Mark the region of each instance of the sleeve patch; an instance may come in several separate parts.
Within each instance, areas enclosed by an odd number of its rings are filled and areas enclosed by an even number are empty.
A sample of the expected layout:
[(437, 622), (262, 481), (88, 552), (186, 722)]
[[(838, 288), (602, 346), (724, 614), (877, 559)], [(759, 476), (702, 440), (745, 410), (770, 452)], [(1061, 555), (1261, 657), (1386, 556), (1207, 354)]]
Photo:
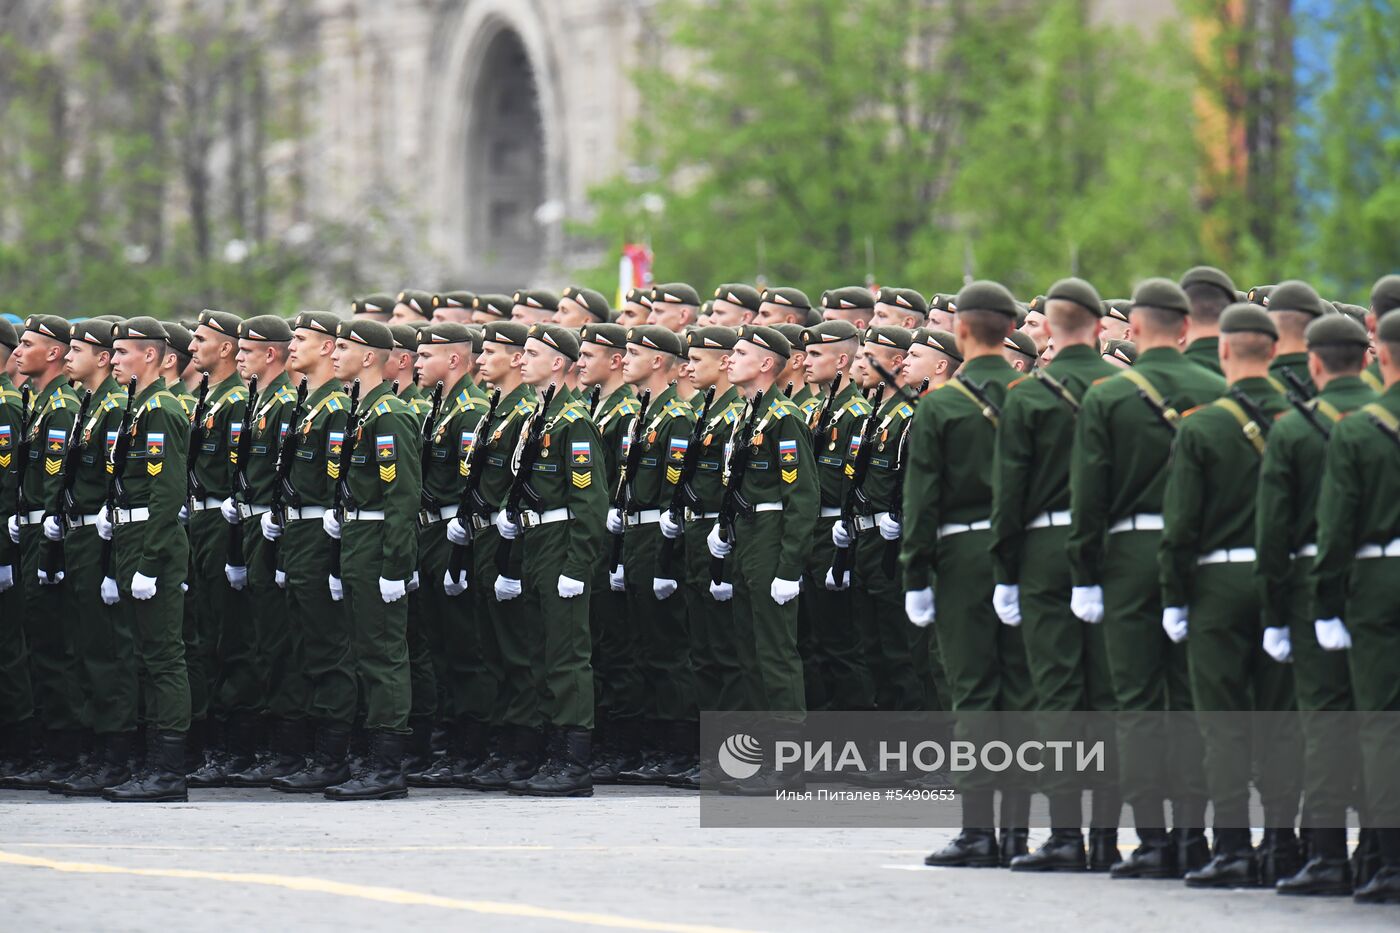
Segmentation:
[(797, 468), (785, 469), (780, 470), (780, 473), (782, 481), (787, 484), (792, 484), (796, 482), (798, 473)]
[(464, 430), (460, 434), (460, 456), (464, 459), (469, 456), (474, 445), (476, 436), (475, 431)]
[(332, 458), (338, 458), (341, 454), (345, 438), (345, 432), (341, 431), (328, 432), (328, 442), (327, 449), (328, 455)]
[(12, 427), (8, 424), (0, 425), (0, 450), (9, 449), (13, 443)]
[(586, 489), (592, 486), (592, 475), (591, 471), (585, 470), (571, 470), (571, 483), (574, 488), (581, 489)]
[(798, 458), (797, 448), (797, 444), (796, 440), (780, 440), (778, 445), (779, 449), (779, 458), (782, 463), (787, 464), (796, 463)]
[(47, 434), (46, 446), (49, 452), (60, 453), (66, 448), (67, 439), (67, 433), (62, 429), (49, 428)]
[(682, 437), (674, 437), (670, 440), (668, 452), (668, 459), (672, 461), (683, 461), (689, 444), (689, 439)]
[[(148, 432), (146, 436), (145, 450), (148, 460), (158, 460), (163, 459), (164, 447), (165, 440), (164, 433)], [(111, 437), (111, 443), (115, 446), (115, 437)]]
[(376, 435), (376, 461), (383, 463), (391, 462), (397, 460), (394, 434)]
[(591, 444), (585, 440), (581, 442), (573, 442), (571, 445), (571, 461), (578, 466), (585, 466), (591, 463)]

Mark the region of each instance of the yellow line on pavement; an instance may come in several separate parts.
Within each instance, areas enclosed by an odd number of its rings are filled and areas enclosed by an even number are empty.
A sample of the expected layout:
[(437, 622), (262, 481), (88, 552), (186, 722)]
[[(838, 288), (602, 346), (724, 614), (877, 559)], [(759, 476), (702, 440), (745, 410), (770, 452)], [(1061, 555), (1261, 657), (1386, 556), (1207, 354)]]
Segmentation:
[(670, 933), (746, 933), (732, 928), (648, 920), (609, 914), (552, 909), (508, 902), (465, 900), (388, 887), (340, 882), (315, 877), (254, 873), (202, 871), (188, 869), (127, 867), (93, 863), (61, 861), (0, 851), (0, 864), (45, 869), (67, 873), (121, 875), (198, 880), (273, 887), (296, 891), (326, 894), (391, 904), (434, 907), (489, 915), (548, 920), (579, 925)]

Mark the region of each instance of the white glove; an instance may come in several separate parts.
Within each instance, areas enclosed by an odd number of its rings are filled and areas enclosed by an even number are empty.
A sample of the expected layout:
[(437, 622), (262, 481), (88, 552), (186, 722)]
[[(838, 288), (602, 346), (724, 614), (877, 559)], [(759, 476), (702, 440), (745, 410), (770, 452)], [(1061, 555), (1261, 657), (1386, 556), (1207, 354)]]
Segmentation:
[(800, 591), (800, 581), (792, 581), (775, 578), (772, 582), (770, 588), (770, 596), (779, 605), (785, 604), (798, 596)]
[(418, 570), (415, 570), (406, 585), (406, 592), (413, 592), (419, 589), (420, 585)]
[(1349, 649), (1353, 646), (1349, 633), (1341, 619), (1336, 617), (1328, 619), (1315, 621), (1315, 635), (1319, 646), (1328, 651), (1336, 651)]
[(0, 565), (0, 592), (4, 592), (12, 587), (14, 583), (14, 569), (13, 565)]
[(276, 586), (281, 589), (285, 589), (287, 584), (287, 576), (285, 571), (280, 569), (275, 571), (274, 580)]
[(585, 586), (584, 582), (575, 579), (562, 574), (558, 577), (557, 586), (557, 590), (559, 597), (568, 599), (578, 597), (584, 592)]
[(52, 577), (42, 568), (37, 571), (37, 578), (39, 585), (43, 586), (48, 585), (56, 585), (62, 582), (65, 575), (64, 571), (57, 571)]
[(260, 521), (261, 532), (263, 536), (267, 541), (272, 542), (276, 541), (282, 535), (284, 530), (283, 526), (276, 522), (273, 512), (269, 511), (262, 514)]
[(233, 497), (228, 497), (223, 500), (220, 505), (220, 512), (225, 521), (230, 524), (238, 524), (241, 519), (241, 513), (238, 505)]
[(189, 583), (183, 580), (180, 584), (180, 590), (182, 594), (187, 593), (190, 588)]
[(148, 600), (154, 597), (157, 591), (157, 579), (135, 572), (132, 579), (131, 588), (133, 597), (139, 600)]
[(459, 518), (454, 517), (448, 521), (446, 528), (446, 536), (450, 544), (458, 546), (464, 546), (468, 543), (469, 537), (465, 526)]
[(663, 600), (675, 593), (678, 588), (678, 581), (671, 579), (653, 578), (653, 590), (655, 597), (659, 600)]
[(382, 601), (386, 603), (394, 602), (405, 597), (406, 593), (406, 583), (402, 580), (389, 580), (379, 577), (379, 589)]
[(520, 596), (522, 592), (521, 580), (497, 576), (494, 586), (494, 590), (497, 600), (503, 602)]
[(98, 512), (95, 525), (99, 538), (105, 541), (111, 541), (112, 539), (114, 525), (109, 516), (107, 508), (103, 508)]
[(848, 529), (844, 520), (838, 520), (832, 524), (831, 538), (834, 545), (838, 548), (849, 548), (853, 541), (853, 537)]
[(617, 592), (625, 592), (625, 565), (619, 564), (616, 571), (609, 571), (609, 584), (610, 590)]
[(247, 585), (247, 570), (246, 566), (233, 566), (225, 563), (224, 571), (227, 579), (232, 589), (240, 591)]
[(512, 540), (516, 538), (519, 533), (519, 528), (509, 517), (505, 509), (501, 509), (498, 513), (494, 523), (496, 528), (502, 539), (507, 540)]
[[(850, 585), (850, 570), (843, 571), (842, 581), (838, 584), (835, 580), (832, 568), (828, 568), (825, 579), (825, 588), (834, 591), (839, 591), (847, 589)], [(836, 526), (839, 526), (839, 521)]]
[(1188, 635), (1189, 628), (1187, 607), (1167, 607), (1163, 609), (1162, 622), (1163, 629), (1173, 643), (1179, 643), (1185, 640)]
[(721, 540), (720, 533), (720, 527), (717, 522), (707, 536), (706, 540), (709, 552), (714, 558), (726, 559), (732, 551), (733, 547), (732, 542)]
[(107, 605), (115, 605), (120, 599), (119, 589), (116, 580), (111, 577), (104, 577), (100, 587), (100, 593), (102, 601)]
[(43, 531), (46, 538), (51, 541), (58, 541), (62, 539), (63, 534), (62, 523), (57, 516), (50, 515), (45, 517), (43, 521)]
[(1022, 619), (1021, 612), (1019, 606), (1019, 585), (996, 584), (992, 598), (993, 607), (1002, 623), (1013, 627), (1020, 626)]
[(1071, 612), (1083, 622), (1094, 624), (1100, 623), (1104, 615), (1103, 592), (1101, 586), (1074, 586), (1072, 590), (1070, 604)]
[(931, 586), (918, 590), (905, 592), (905, 611), (911, 623), (919, 627), (926, 627), (935, 621), (935, 611), (934, 594)]
[(341, 539), (342, 529), (342, 525), (333, 511), (328, 511), (322, 515), (323, 528), (326, 534), (330, 537), (337, 540)]
[(19, 520), (17, 515), (11, 515), (8, 520), (8, 534), (13, 543), (19, 544), (20, 540), (20, 527)]
[(328, 577), (328, 585), (330, 594), (333, 601), (342, 601), (344, 596), (342, 580), (338, 577), (332, 575)]
[(449, 596), (457, 596), (464, 592), (468, 589), (468, 578), (466, 570), (461, 571), (457, 580), (454, 580), (450, 569), (445, 571), (443, 581), (444, 593)]
[(177, 516), (178, 522), (183, 525), (188, 526), (189, 520), (189, 508), (187, 504), (182, 506)]
[(1262, 644), (1265, 652), (1278, 663), (1292, 663), (1290, 630), (1286, 627), (1268, 627), (1264, 629)]
[(721, 602), (726, 602), (731, 600), (733, 596), (733, 584), (728, 582), (716, 584), (712, 580), (709, 586), (710, 593), (715, 600)]
[(672, 519), (670, 508), (662, 510), (659, 523), (661, 532), (665, 538), (674, 540), (682, 535), (683, 529), (682, 523)]
[(877, 527), (882, 538), (887, 541), (896, 541), (900, 539), (902, 532), (902, 523), (887, 512), (881, 514), (877, 520)]

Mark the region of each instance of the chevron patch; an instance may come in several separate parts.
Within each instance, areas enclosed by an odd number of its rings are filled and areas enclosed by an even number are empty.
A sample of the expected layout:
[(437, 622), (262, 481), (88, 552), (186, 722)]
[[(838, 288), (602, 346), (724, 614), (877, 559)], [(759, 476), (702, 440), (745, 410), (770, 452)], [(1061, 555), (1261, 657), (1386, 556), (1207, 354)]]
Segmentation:
[(678, 484), (681, 473), (680, 467), (668, 467), (666, 470), (666, 479), (667, 483), (674, 485)]
[(791, 484), (796, 483), (798, 472), (796, 468), (789, 470), (784, 469), (780, 471), (782, 480), (784, 483)]
[(592, 482), (592, 473), (589, 471), (571, 471), (571, 481), (574, 488), (581, 489), (585, 489), (590, 487)]
[(60, 471), (62, 464), (62, 459), (46, 458), (44, 466), (46, 474), (52, 476), (57, 475)]
[(386, 483), (392, 483), (396, 478), (396, 464), (389, 464), (379, 467), (379, 474), (382, 481)]
[(163, 471), (163, 461), (147, 461), (147, 472), (149, 476), (157, 476)]
[(12, 454), (7, 453), (0, 455), (0, 469), (7, 469), (10, 467), (12, 460)]
[(334, 461), (328, 460), (326, 464), (326, 470), (327, 474), (330, 478), (338, 480), (340, 476), (340, 470), (339, 463)]

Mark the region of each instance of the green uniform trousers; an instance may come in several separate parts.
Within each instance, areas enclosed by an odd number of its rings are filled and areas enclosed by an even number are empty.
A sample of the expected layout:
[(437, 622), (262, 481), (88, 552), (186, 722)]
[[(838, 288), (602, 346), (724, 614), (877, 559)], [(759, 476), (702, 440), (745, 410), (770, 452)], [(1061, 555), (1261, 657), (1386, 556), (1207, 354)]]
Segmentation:
[[(142, 553), (146, 522), (119, 525), (114, 529), (113, 550), (116, 578), (119, 585), (120, 606), (135, 640), (139, 664), (134, 680), (126, 687), (131, 694), (141, 691), (143, 718), (148, 727), (163, 731), (187, 732), (191, 721), (191, 690), (187, 672), (185, 642), (182, 634), (185, 602), (180, 586), (184, 581), (185, 565), (159, 568), (156, 595), (146, 600), (136, 600), (131, 593), (131, 584)], [(176, 526), (164, 533), (180, 533)]]
[[(658, 524), (627, 527), (624, 536), (624, 562), (628, 602), (628, 616), (635, 633), (639, 675), (646, 704), (647, 718), (665, 721), (694, 721), (698, 719), (698, 705), (694, 675), (691, 668), (685, 600), (679, 589), (665, 600), (656, 599), (652, 582), (658, 568), (662, 537)], [(681, 560), (675, 560), (671, 573), (682, 575)]]
[[(477, 591), (478, 608), (490, 622), (482, 631), (483, 658), (495, 690), (492, 724), (532, 727), (538, 724), (538, 696), (531, 668), (532, 653), (540, 636), (524, 616), (523, 605), (518, 599), (501, 602), (494, 596), (494, 583), (499, 574), (495, 561), (500, 541), (498, 533), (493, 526), (473, 533), (473, 561), (475, 572), (469, 585)], [(512, 549), (512, 561), (523, 575), (523, 559), (517, 544)]]
[(779, 555), (782, 515), (777, 512), (763, 512), (740, 517), (735, 524), (734, 546), (725, 566), (733, 581), (733, 609), (739, 649), (739, 661), (745, 675), (748, 710), (806, 714), (802, 663), (797, 644), (799, 597), (779, 606), (772, 598), (770, 588), (776, 574)]
[(494, 681), (486, 675), (482, 646), (482, 614), (478, 612), (474, 591), (481, 588), (477, 581), (469, 580), (469, 590), (455, 597), (447, 596), (443, 589), (443, 580), (448, 567), (452, 546), (445, 536), (446, 522), (436, 522), (427, 527), (420, 538), (420, 612), (430, 631), (429, 643), (436, 649), (433, 666), (441, 704), (439, 714), (448, 721), (489, 723), (495, 698)]
[[(419, 588), (407, 594), (407, 638), (410, 674), (410, 718), (436, 720), (440, 712), (440, 696), (442, 684), (439, 677), (441, 658), (440, 622), (426, 617), (424, 603), (424, 585), (431, 586), (434, 581), (425, 580), (422, 570), (422, 559), (426, 530), (420, 524), (418, 532), (419, 564)], [(441, 573), (436, 584), (441, 587)]]
[(20, 543), (25, 606), (23, 619), (34, 702), (41, 723), (48, 730), (72, 730), (87, 727), (87, 713), (82, 686), (82, 675), (72, 648), (72, 618), (69, 587), (66, 582), (55, 585), (40, 586), (36, 579), (42, 554), (48, 546), (40, 524), (22, 525)]
[(873, 680), (875, 705), (882, 711), (917, 711), (942, 709), (935, 684), (944, 679), (935, 640), (927, 630), (911, 625), (905, 612), (901, 580), (885, 573), (884, 564), (887, 543), (875, 529), (861, 533), (852, 550), (853, 567), (850, 623), (859, 634), (867, 668)]
[(348, 725), (353, 721), (356, 709), (357, 691), (351, 642), (351, 629), (345, 603), (333, 600), (328, 589), (333, 543), (324, 532), (321, 518), (310, 518), (288, 522), (278, 543), (281, 563), (287, 576), (286, 586), (283, 592), (287, 624), (296, 633), (291, 636), (301, 647), (302, 665), (288, 672), (287, 697), (304, 696), (307, 716), (318, 721)]
[(16, 552), (16, 564), (13, 568), (14, 584), (0, 595), (0, 727), (31, 720), (35, 712), (25, 635), (25, 592), (28, 586), (22, 578), (22, 569)]
[(870, 710), (875, 708), (874, 686), (858, 627), (852, 617), (852, 589), (830, 590), (825, 585), (835, 549), (831, 541), (831, 530), (836, 518), (819, 518), (813, 533), (815, 543), (808, 556), (804, 570), (803, 590), (799, 600), (799, 649), (803, 658), (807, 709), (827, 710)]
[(743, 709), (745, 702), (743, 669), (740, 665), (738, 637), (732, 600), (717, 601), (710, 592), (710, 554), (705, 540), (714, 519), (700, 519), (689, 523), (682, 538), (683, 554), (678, 550), (677, 559), (685, 564), (682, 591), (685, 595), (690, 639), (690, 654), (696, 687), (697, 705), (701, 711), (733, 711)]
[(228, 558), (229, 527), (218, 508), (206, 508), (190, 515), (188, 527), (191, 551), (188, 612), (193, 614), (184, 624), (193, 716), (198, 721), (213, 713), (220, 717), (232, 712), (256, 712), (258, 691), (254, 659), (256, 636), (246, 591), (236, 591), (229, 585), (224, 568)]
[(639, 718), (643, 712), (642, 690), (634, 661), (634, 637), (629, 623), (626, 593), (611, 590), (609, 579), (612, 536), (605, 542), (603, 558), (595, 569), (591, 583), (589, 612), (595, 691), (595, 706), (599, 717), (616, 720)]
[(411, 701), (407, 635), (407, 596), (388, 603), (382, 599), (379, 584), (383, 564), (382, 525), (376, 521), (345, 521), (342, 531), (342, 577), (347, 614), (350, 620), (351, 642), (355, 671), (364, 699), (364, 726), (367, 730), (406, 733)]
[(109, 606), (101, 598), (102, 575), (100, 561), (102, 542), (93, 525), (67, 530), (63, 541), (66, 569), (66, 578), (73, 610), (71, 618), (74, 652), (90, 691), (91, 728), (98, 734), (129, 732), (136, 729), (138, 718), (138, 666), (136, 640), (127, 614), (120, 604)]
[(538, 635), (531, 646), (531, 671), (536, 693), (536, 720), (529, 725), (592, 728), (594, 724), (594, 691), (588, 611), (591, 582), (585, 578), (583, 594), (564, 598), (558, 594), (558, 578), (567, 558), (569, 529), (568, 520), (521, 531), (516, 546), (523, 549), (522, 608), (527, 630)]
[(261, 711), (282, 720), (301, 720), (307, 718), (310, 702), (309, 684), (305, 674), (306, 662), (302, 642), (302, 626), (292, 624), (289, 617), (286, 596), (276, 580), (278, 547), (264, 538), (261, 532), (260, 516), (253, 516), (241, 522), (248, 573), (247, 595), (252, 617), (255, 645), (250, 657), (252, 661), (249, 691)]
[(1345, 619), (1353, 644), (1349, 651), (1352, 682), (1359, 719), (1359, 734), (1369, 825), (1378, 828), (1400, 828), (1400, 698), (1400, 558), (1357, 559), (1352, 570)]

